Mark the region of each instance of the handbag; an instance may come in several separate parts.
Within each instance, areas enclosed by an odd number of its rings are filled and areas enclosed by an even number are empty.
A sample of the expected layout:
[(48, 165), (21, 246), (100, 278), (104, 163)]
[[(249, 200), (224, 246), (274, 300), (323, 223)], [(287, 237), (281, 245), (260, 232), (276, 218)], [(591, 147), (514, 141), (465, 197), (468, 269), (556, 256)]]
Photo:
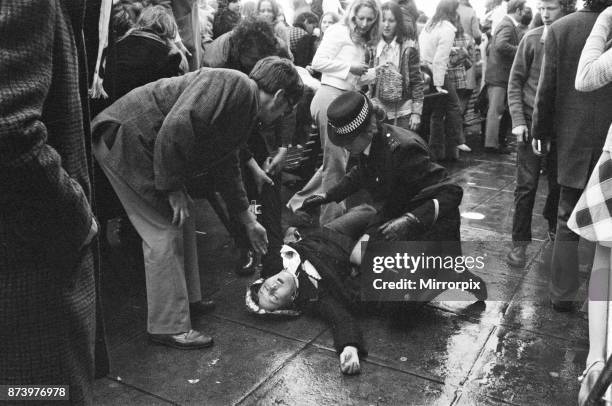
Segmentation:
[[(402, 100), (403, 92), (403, 76), (393, 64), (389, 64), (379, 68), (377, 71), (376, 97), (384, 103), (397, 103)], [(400, 67), (402, 63), (403, 53), (400, 58)]]

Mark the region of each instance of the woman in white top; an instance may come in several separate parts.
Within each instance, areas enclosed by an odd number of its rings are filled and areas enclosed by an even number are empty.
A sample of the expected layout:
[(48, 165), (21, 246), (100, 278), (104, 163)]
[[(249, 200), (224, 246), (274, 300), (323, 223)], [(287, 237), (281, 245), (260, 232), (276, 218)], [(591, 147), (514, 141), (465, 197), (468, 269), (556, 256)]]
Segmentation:
[[(612, 197), (612, 177), (609, 169), (612, 165), (612, 127), (610, 127), (601, 156), (594, 169), (586, 187), (568, 222), (568, 227), (583, 238), (595, 242), (596, 246), (590, 278), (588, 299), (589, 349), (585, 370), (581, 378), (582, 383), (579, 395), (579, 405), (584, 404), (598, 377), (602, 372), (607, 359), (612, 356), (612, 210), (608, 203)], [(575, 84), (578, 91), (593, 91), (612, 84), (612, 49), (609, 49), (608, 41), (612, 32), (612, 7), (608, 7), (599, 16), (583, 49), (578, 67)], [(612, 404), (612, 398), (608, 389), (605, 397), (606, 405)]]
[[(304, 188), (293, 196), (287, 206), (294, 211), (300, 209), (304, 200), (313, 194), (323, 194), (338, 182), (345, 175), (348, 154), (346, 150), (329, 142), (327, 134), (327, 109), (330, 103), (343, 92), (358, 90), (369, 83), (360, 79), (369, 71), (369, 47), (375, 46), (380, 38), (381, 16), (381, 8), (378, 0), (353, 0), (343, 21), (328, 28), (312, 61), (312, 69), (322, 73), (321, 82), (322, 86), (315, 95), (311, 104), (311, 113), (320, 133), (321, 143), (323, 150), (323, 164)], [(344, 203), (330, 203), (322, 206), (319, 222), (321, 226), (343, 214), (345, 210)], [(371, 71), (368, 77), (373, 76)]]
[(465, 143), (463, 132), (463, 121), (460, 102), (453, 83), (449, 79), (447, 73), (449, 60), (457, 29), (454, 25), (457, 19), (458, 0), (440, 0), (434, 15), (422, 31), (419, 38), (421, 62), (431, 68), (433, 75), (433, 82), (438, 92), (446, 93), (447, 97), (443, 101), (436, 103), (432, 112), (430, 122), (430, 132), (429, 143), (432, 160), (455, 160), (458, 156), (457, 146)]

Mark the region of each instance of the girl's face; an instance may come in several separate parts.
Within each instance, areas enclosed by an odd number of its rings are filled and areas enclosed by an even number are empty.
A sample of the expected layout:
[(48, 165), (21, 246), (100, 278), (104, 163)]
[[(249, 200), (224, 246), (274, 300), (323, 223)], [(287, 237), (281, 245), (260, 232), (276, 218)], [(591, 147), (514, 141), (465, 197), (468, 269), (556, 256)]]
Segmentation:
[(275, 18), (274, 11), (272, 4), (268, 1), (263, 1), (260, 5), (258, 12), (259, 16), (266, 21), (270, 23), (273, 23)]
[(236, 1), (234, 2), (230, 2), (228, 5), (228, 9), (233, 12), (238, 13), (239, 13), (241, 8), (241, 4), (240, 1)]
[(321, 33), (324, 33), (327, 29), (330, 26), (334, 24), (333, 16), (329, 15), (325, 15), (327, 16), (324, 16), (321, 22), (320, 27)]
[(382, 20), (383, 30), (382, 35), (385, 40), (390, 41), (395, 37), (396, 33), (397, 22), (393, 14), (390, 10), (383, 11)]
[(376, 18), (376, 13), (372, 8), (365, 6), (361, 6), (354, 17), (354, 21), (356, 26), (355, 30), (357, 34), (361, 35), (365, 35), (370, 29), (374, 23)]

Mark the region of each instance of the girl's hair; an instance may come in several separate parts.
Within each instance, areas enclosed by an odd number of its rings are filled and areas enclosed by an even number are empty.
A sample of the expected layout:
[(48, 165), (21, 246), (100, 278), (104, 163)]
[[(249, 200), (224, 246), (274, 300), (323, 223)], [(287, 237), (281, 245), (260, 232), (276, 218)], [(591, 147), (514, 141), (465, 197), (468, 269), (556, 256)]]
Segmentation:
[(536, 28), (537, 28), (543, 25), (543, 23), (541, 15), (538, 11), (533, 17), (532, 21), (530, 22), (529, 27), (530, 30)]
[(376, 0), (353, 0), (345, 17), (344, 24), (349, 27), (351, 33), (353, 33), (356, 27), (355, 18), (357, 14), (362, 7), (366, 7), (373, 10), (375, 15), (374, 21), (370, 29), (362, 39), (366, 44), (372, 46), (378, 43), (381, 37), (382, 13), (380, 3)]
[(340, 19), (340, 17), (337, 13), (329, 11), (322, 15), (319, 21), (319, 29), (321, 26), (321, 24), (323, 20), (326, 16), (330, 15), (332, 16), (333, 24), (337, 23)]
[(402, 11), (400, 7), (396, 2), (392, 1), (388, 1), (382, 5), (382, 12), (390, 11), (394, 18), (396, 22), (396, 28), (395, 33), (396, 41), (401, 44), (407, 39), (414, 40), (415, 38), (415, 34), (411, 27), (407, 27), (404, 22)]
[(584, 3), (584, 7), (592, 11), (597, 12), (601, 12), (606, 8), (609, 6), (612, 6), (612, 1), (608, 0), (585, 0)]
[(440, 0), (437, 6), (435, 13), (431, 19), (428, 23), (425, 29), (429, 32), (433, 28), (444, 21), (448, 21), (455, 26), (456, 20), (457, 11), (459, 4), (458, 0)]
[(124, 36), (128, 31), (134, 27), (139, 16), (144, 7), (141, 2), (131, 2), (123, 0), (113, 6), (111, 16), (111, 26), (113, 37), (116, 40)]
[(258, 0), (256, 9), (256, 13), (259, 14), (260, 7), (263, 2), (267, 2), (270, 3), (273, 11), (274, 16), (273, 19), (273, 23), (277, 23), (277, 19), (280, 14), (280, 8), (278, 4), (275, 0)]
[(145, 7), (140, 14), (136, 24), (139, 29), (147, 30), (153, 32), (161, 38), (168, 41), (173, 41), (176, 37), (178, 29), (174, 17), (163, 6), (158, 5), (154, 6)]
[(314, 13), (308, 12), (305, 12), (301, 13), (295, 17), (293, 26), (296, 27), (306, 30), (305, 24), (308, 23), (312, 24), (316, 24), (319, 22), (317, 17)]

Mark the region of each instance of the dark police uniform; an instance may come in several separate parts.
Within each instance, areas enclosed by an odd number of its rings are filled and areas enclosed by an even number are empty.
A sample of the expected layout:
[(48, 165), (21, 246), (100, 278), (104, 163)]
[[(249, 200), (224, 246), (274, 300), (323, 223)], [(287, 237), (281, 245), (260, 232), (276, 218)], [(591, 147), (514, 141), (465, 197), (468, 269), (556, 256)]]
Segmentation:
[(392, 125), (382, 124), (379, 131), (373, 138), (368, 156), (363, 154), (359, 157), (358, 162), (342, 180), (326, 193), (329, 199), (339, 202), (361, 189), (366, 189), (373, 198), (376, 214), (372, 216), (369, 229), (373, 230), (388, 221), (407, 213), (412, 213), (423, 225), (422, 230), (416, 235), (403, 236), (405, 240), (449, 241), (460, 241), (460, 220), (458, 207), (461, 201), (463, 192), (461, 187), (451, 182), (445, 168), (431, 161), (427, 145), (419, 136), (412, 132)]

